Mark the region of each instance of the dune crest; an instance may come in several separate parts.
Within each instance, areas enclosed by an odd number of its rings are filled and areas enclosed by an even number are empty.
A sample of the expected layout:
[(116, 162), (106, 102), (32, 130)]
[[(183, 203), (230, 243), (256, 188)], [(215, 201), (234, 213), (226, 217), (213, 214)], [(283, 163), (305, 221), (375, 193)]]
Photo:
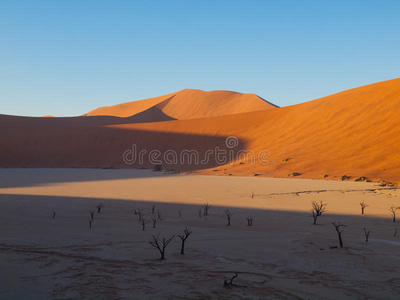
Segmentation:
[[(187, 119), (209, 117), (227, 115), (262, 110), (275, 108), (278, 107), (253, 94), (245, 94), (229, 91), (214, 91), (208, 92), (192, 89), (184, 89), (184, 90), (174, 93), (154, 98), (120, 104), (108, 107), (102, 107), (89, 112), (84, 116), (95, 116), (104, 115), (120, 117), (130, 117), (148, 110), (156, 106), (164, 114), (171, 118), (180, 120)], [(149, 113), (149, 119), (154, 119), (153, 115)], [(165, 121), (163, 118), (159, 121)]]

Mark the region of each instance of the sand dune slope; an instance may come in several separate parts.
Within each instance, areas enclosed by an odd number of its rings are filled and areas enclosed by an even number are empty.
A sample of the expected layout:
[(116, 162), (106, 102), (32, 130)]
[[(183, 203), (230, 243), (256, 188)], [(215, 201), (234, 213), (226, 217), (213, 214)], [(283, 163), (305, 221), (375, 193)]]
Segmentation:
[[(187, 116), (180, 115), (187, 107), (182, 106), (180, 112), (178, 105), (172, 105), (180, 97), (169, 94), (153, 105), (143, 109), (144, 118), (136, 121), (143, 122), (149, 115), (160, 114), (170, 122), (136, 123), (134, 118), (102, 117), (80, 117), (61, 120), (57, 118), (21, 118), (5, 116), (0, 117), (0, 167), (113, 167), (124, 168), (151, 167), (155, 164), (147, 155), (153, 150), (159, 151), (164, 169), (190, 170), (208, 174), (257, 175), (275, 177), (284, 177), (297, 171), (300, 178), (320, 178), (325, 174), (327, 179), (338, 179), (345, 175), (352, 176), (351, 180), (363, 176), (373, 179), (400, 181), (400, 119), (397, 114), (400, 109), (400, 78), (346, 91), (327, 97), (293, 106), (220, 116), (183, 120), (171, 120), (187, 117), (197, 117), (195, 111), (205, 111), (197, 107)], [(183, 150), (196, 150), (200, 159), (205, 158), (207, 151), (214, 151), (217, 147), (228, 151), (225, 156), (229, 156), (229, 151), (234, 151), (233, 159), (239, 150), (254, 151), (255, 161), (230, 161), (230, 157), (223, 163), (211, 154), (210, 160), (203, 162), (165, 160), (166, 150), (173, 150), (180, 159)], [(134, 144), (138, 151), (146, 151), (143, 162), (135, 161), (127, 165), (122, 158), (125, 151), (131, 149)], [(238, 144), (230, 149), (224, 142), (228, 136), (238, 137)], [(260, 153), (266, 154), (262, 163), (256, 156)]]
[[(169, 116), (174, 119), (187, 119), (227, 115), (267, 109), (276, 108), (276, 106), (262, 99), (254, 94), (245, 94), (228, 91), (215, 91), (207, 92), (199, 90), (190, 89), (186, 89), (181, 91), (163, 96), (144, 100), (120, 104), (108, 107), (101, 107), (90, 112), (85, 116), (95, 116), (104, 115), (122, 117), (129, 117), (145, 111), (153, 107), (160, 109), (164, 114)], [(159, 120), (164, 122), (164, 119)]]
[(400, 78), (350, 90), (316, 100), (293, 106), (276, 109), (203, 119), (176, 121), (160, 124), (119, 125), (121, 129), (136, 129), (161, 132), (173, 132), (183, 134), (196, 134), (226, 137), (233, 135), (239, 139), (243, 148), (254, 151), (256, 154), (263, 150), (269, 151), (268, 164), (261, 164), (256, 160), (255, 164), (231, 164), (218, 168), (226, 173), (249, 175), (255, 173), (265, 174), (269, 176), (285, 176), (293, 172), (301, 173), (303, 177), (318, 178), (326, 174), (330, 178), (338, 178), (345, 175), (356, 177), (360, 176), (396, 180), (400, 180), (400, 119), (397, 113), (400, 109)]

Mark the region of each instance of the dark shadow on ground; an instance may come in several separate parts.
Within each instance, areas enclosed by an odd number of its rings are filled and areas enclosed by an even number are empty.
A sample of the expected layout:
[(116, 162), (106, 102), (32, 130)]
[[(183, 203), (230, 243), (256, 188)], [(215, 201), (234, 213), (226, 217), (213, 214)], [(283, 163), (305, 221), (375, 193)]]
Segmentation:
[[(349, 298), (395, 298), (399, 293), (397, 266), (399, 260), (397, 253), (399, 238), (392, 235), (396, 225), (388, 219), (359, 216), (322, 215), (318, 220), (318, 225), (314, 226), (309, 212), (282, 211), (212, 206), (207, 217), (198, 218), (199, 205), (164, 203), (136, 200), (111, 200), (95, 198), (62, 197), (0, 194), (0, 264), (11, 271), (0, 282), (1, 297), (10, 298), (109, 298), (149, 297), (162, 298), (208, 299), (220, 294), (229, 299), (245, 296), (297, 299), (302, 298), (322, 298), (329, 295), (339, 298), (344, 295)], [(165, 261), (159, 261), (157, 250), (148, 245), (153, 235), (168, 236), (182, 234), (185, 227), (189, 227), (193, 232), (186, 244), (186, 255), (180, 255), (180, 241), (177, 235), (168, 248)], [(140, 209), (146, 219), (151, 220), (153, 204), (162, 216), (154, 228), (148, 223), (144, 232), (134, 210)], [(330, 248), (338, 245), (336, 233), (332, 225), (332, 221), (340, 221), (348, 226), (344, 230), (343, 237), (345, 248)], [(229, 280), (235, 272), (239, 272), (238, 284), (246, 284), (246, 289), (226, 289), (223, 285), (223, 280)], [(105, 205), (100, 214), (95, 212), (91, 230), (88, 226), (89, 211), (96, 211), (95, 207), (100, 201)], [(362, 227), (372, 230), (370, 243), (364, 243)], [(231, 226), (226, 226), (225, 209), (234, 213)], [(255, 217), (253, 226), (247, 226), (246, 218), (249, 214)], [(395, 251), (386, 252), (388, 246)], [(391, 272), (375, 272), (384, 269)], [(25, 271), (34, 269), (33, 274)], [(56, 214), (53, 220), (53, 209)]]

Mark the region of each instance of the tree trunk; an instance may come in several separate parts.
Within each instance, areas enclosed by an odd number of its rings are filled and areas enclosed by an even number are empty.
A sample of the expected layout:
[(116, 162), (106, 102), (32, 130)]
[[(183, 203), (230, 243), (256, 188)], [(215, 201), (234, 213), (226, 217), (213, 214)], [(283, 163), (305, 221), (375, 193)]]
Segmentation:
[(340, 247), (343, 248), (343, 244), (340, 232), (339, 235), (338, 233), (339, 239)]
[(181, 251), (181, 255), (184, 255), (184, 242), (185, 244), (184, 240), (182, 240)]

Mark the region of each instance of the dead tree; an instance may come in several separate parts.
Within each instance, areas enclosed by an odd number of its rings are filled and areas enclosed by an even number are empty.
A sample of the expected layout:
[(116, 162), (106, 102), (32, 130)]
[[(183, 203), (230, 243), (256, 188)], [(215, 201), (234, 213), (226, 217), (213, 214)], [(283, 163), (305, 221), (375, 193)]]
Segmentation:
[(370, 205), (368, 205), (364, 202), (366, 201), (362, 201), (361, 203), (360, 201), (361, 210), (361, 214), (364, 214), (364, 209)]
[(392, 207), (388, 210), (391, 212), (393, 222), (396, 222), (396, 210), (400, 208), (400, 207)]
[(345, 225), (339, 223), (341, 222), (336, 223), (336, 222), (331, 223), (334, 225), (336, 232), (337, 230), (339, 242), (341, 248), (343, 248), (343, 243), (341, 235), (343, 232), (344, 231), (339, 229), (342, 227), (348, 227)]
[(92, 227), (93, 218), (90, 218), (89, 221), (89, 229), (93, 228)]
[(134, 209), (134, 214), (137, 215), (138, 215), (138, 210), (136, 209)]
[(100, 213), (102, 208), (104, 208), (104, 207), (103, 203), (99, 203), (96, 207), (97, 209), (97, 213)]
[(152, 214), (156, 213), (155, 212), (155, 205), (153, 203), (152, 208)]
[(181, 248), (181, 255), (184, 255), (184, 248), (186, 239), (189, 237), (192, 232), (193, 231), (191, 231), (186, 227), (184, 231), (184, 234), (182, 235), (178, 235), (178, 236), (181, 240), (182, 241)]
[(56, 213), (54, 209), (53, 212), (52, 219), (55, 219)]
[(165, 252), (166, 248), (170, 242), (171, 242), (174, 237), (174, 236), (168, 239), (164, 237), (163, 237), (161, 242), (158, 234), (156, 238), (153, 234), (153, 241), (149, 241), (149, 244), (159, 250), (161, 256), (160, 259), (163, 260), (165, 259)]
[(198, 215), (200, 219), (202, 217), (202, 213), (203, 209), (201, 208), (199, 209), (198, 210)]
[(235, 275), (231, 278), (229, 282), (226, 280), (224, 280), (224, 286), (227, 287), (233, 287), (231, 286), (237, 287), (241, 287), (245, 288), (248, 286), (242, 285), (238, 285), (233, 283), (233, 280), (236, 278), (238, 278), (238, 274), (239, 273), (235, 272)]
[(178, 210), (178, 215), (180, 219), (182, 215), (182, 211), (180, 210)]
[(253, 225), (253, 221), (255, 217), (254, 217), (251, 215), (246, 218), (247, 220), (247, 226), (252, 226)]
[(394, 238), (396, 236), (398, 229), (399, 228), (396, 228), (394, 234)]
[(162, 220), (162, 216), (160, 211), (158, 209), (157, 212), (157, 216), (158, 220)]
[(231, 223), (231, 217), (233, 216), (233, 212), (232, 214), (229, 210), (225, 210), (225, 214), (227, 218), (227, 222), (228, 222), (226, 226), (231, 226), (230, 221)]
[(139, 222), (142, 221), (143, 217), (142, 211), (139, 209), (138, 208), (137, 213), (139, 220)]
[(204, 211), (203, 215), (206, 216), (208, 215), (208, 212), (211, 206), (212, 205), (210, 205), (207, 203), (206, 202), (203, 206), (203, 211)]
[(153, 224), (153, 228), (157, 228), (156, 227), (157, 218), (155, 217), (151, 217)]
[(148, 222), (145, 218), (142, 218), (141, 222), (142, 226), (142, 230), (145, 231), (145, 227)]
[(314, 220), (313, 224), (316, 225), (317, 218), (323, 214), (326, 210), (326, 208), (327, 204), (326, 204), (321, 201), (319, 203), (315, 201), (312, 201), (312, 206), (311, 210), (313, 219)]
[(364, 227), (365, 238), (366, 236), (366, 242), (368, 242), (369, 236), (369, 235), (371, 231), (367, 231)]
[(90, 217), (93, 221), (94, 217), (94, 213), (96, 212), (92, 211), (89, 211), (90, 215)]

